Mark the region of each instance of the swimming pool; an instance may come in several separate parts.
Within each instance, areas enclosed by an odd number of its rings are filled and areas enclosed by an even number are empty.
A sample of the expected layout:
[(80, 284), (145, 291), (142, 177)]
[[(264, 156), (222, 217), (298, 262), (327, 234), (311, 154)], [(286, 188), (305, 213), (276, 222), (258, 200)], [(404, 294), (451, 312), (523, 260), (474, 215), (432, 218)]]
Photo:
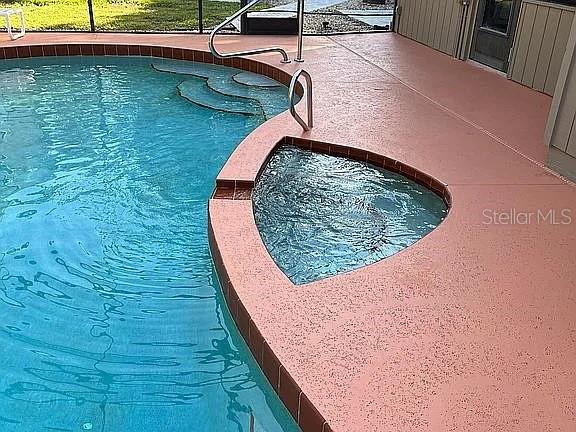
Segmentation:
[(0, 351), (0, 431), (27, 431), (247, 431), (250, 411), (255, 415), (257, 432), (290, 432), (299, 430), (255, 363), (229, 315), (214, 272), (208, 246), (206, 208), (216, 174), (237, 144), (266, 118), (286, 109), (286, 88), (230, 68), (148, 58), (78, 57), (0, 61)]
[(342, 157), (317, 153), (286, 144), (275, 152), (261, 174), (253, 195), (255, 220), (267, 249), (278, 265), (295, 284), (303, 284), (362, 267), (390, 256), (409, 246), (433, 230), (446, 216), (448, 209), (443, 199), (427, 188), (401, 175), (367, 163)]

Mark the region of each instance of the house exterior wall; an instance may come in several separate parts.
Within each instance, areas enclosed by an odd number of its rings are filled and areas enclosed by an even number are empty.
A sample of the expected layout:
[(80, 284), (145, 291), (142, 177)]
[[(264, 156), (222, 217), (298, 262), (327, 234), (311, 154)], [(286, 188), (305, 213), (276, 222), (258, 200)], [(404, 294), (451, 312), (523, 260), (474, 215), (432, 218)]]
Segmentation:
[[(576, 7), (559, 4), (541, 0), (522, 0), (520, 12), (512, 50), (508, 78), (546, 94), (553, 95), (573, 21), (576, 14)], [(463, 6), (464, 0), (397, 0), (398, 12), (396, 23), (396, 32), (452, 56), (467, 60), (474, 33), (474, 28), (479, 0), (468, 0), (468, 7)]]
[(576, 19), (572, 24), (570, 33), (567, 42), (566, 51), (560, 69), (546, 131), (545, 136), (546, 142), (552, 147), (560, 152), (555, 151), (551, 152), (551, 157), (556, 158), (563, 157), (563, 165), (570, 164), (576, 169)]
[[(576, 181), (576, 7), (540, 0), (522, 0), (517, 27), (512, 48), (508, 78), (554, 97), (544, 140), (551, 148), (549, 155), (549, 166)], [(467, 8), (463, 4), (463, 0), (397, 0), (398, 12), (396, 23), (396, 32), (452, 56), (463, 59), (468, 59), (475, 23), (479, 0), (470, 0)]]
[(536, 0), (524, 0), (522, 3), (514, 42), (512, 50), (510, 66), (508, 77), (515, 81), (539, 91), (553, 96), (575, 14), (575, 8)]
[(398, 14), (396, 30), (398, 33), (449, 55), (456, 56), (464, 7), (461, 0), (431, 0), (427, 1), (417, 0), (397, 0)]

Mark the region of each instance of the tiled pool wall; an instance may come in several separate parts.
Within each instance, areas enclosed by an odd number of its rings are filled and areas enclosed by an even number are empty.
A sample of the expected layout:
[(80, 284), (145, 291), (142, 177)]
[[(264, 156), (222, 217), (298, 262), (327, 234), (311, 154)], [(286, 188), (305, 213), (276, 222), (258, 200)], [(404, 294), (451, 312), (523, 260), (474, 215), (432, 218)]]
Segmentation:
[(332, 432), (332, 428), (300, 388), (281, 363), (261, 334), (236, 292), (234, 286), (229, 277), (213, 233), (212, 225), (209, 220), (209, 243), (213, 259), (227, 305), (234, 320), (241, 334), (245, 340), (252, 354), (264, 373), (269, 382), (303, 432)]
[[(232, 67), (267, 76), (285, 85), (289, 85), (292, 75), (278, 68), (251, 59), (239, 57), (220, 59), (205, 51), (149, 45), (105, 44), (96, 43), (92, 44), (81, 43), (83, 44), (57, 44), (25, 45), (10, 47), (0, 47), (0, 60), (6, 59), (40, 57), (67, 56), (132, 56), (153, 57), (200, 62)], [(303, 89), (301, 84), (297, 89), (297, 93), (301, 96)]]
[(267, 157), (254, 181), (242, 180), (229, 180), (221, 179), (217, 180), (215, 189), (212, 199), (223, 199), (246, 200), (251, 199), (253, 189), (269, 159), (281, 145), (293, 145), (314, 152), (343, 157), (362, 162), (366, 162), (378, 167), (397, 173), (431, 190), (442, 199), (449, 209), (452, 204), (452, 197), (446, 185), (429, 175), (399, 161), (366, 150), (345, 146), (317, 141), (299, 137), (284, 137), (276, 144)]

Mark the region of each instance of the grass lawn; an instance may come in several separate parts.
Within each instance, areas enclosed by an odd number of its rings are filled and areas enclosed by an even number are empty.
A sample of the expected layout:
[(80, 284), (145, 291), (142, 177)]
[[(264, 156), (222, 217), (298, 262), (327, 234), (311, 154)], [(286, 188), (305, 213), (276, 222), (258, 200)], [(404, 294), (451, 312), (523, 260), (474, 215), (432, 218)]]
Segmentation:
[[(178, 30), (193, 30), (198, 29), (198, 7), (197, 0), (93, 0), (95, 24), (97, 30), (116, 30), (120, 31), (141, 30), (173, 31)], [(89, 21), (87, 0), (0, 0), (0, 8), (9, 8), (22, 7), (24, 11), (27, 29), (34, 30), (89, 30)], [(239, 3), (203, 0), (203, 26), (209, 29), (229, 16), (239, 8)]]

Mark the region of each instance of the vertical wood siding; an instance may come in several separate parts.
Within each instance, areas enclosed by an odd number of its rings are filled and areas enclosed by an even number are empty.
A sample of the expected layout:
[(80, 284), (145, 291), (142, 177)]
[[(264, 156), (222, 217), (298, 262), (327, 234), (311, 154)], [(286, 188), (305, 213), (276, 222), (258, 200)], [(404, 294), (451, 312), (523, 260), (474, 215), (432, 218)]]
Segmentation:
[(558, 82), (552, 103), (549, 119), (545, 134), (545, 138), (547, 143), (571, 156), (576, 158), (576, 22), (573, 22), (566, 46), (565, 54), (558, 73)]
[(461, 1), (455, 0), (398, 0), (398, 6), (400, 6), (402, 11), (398, 19), (398, 25), (397, 29), (398, 33), (412, 39), (450, 55), (454, 56), (456, 53), (457, 41), (460, 28), (462, 9)]
[(522, 4), (512, 54), (509, 76), (512, 80), (547, 94), (553, 95), (570, 33), (574, 16), (574, 10), (570, 8), (536, 1), (525, 0)]

